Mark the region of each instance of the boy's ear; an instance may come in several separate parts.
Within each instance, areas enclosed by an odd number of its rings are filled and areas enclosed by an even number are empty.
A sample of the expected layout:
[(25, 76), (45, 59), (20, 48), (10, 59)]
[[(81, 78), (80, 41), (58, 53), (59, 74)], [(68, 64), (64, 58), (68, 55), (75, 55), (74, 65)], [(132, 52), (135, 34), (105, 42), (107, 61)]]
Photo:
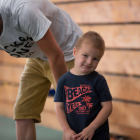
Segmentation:
[(75, 58), (76, 52), (76, 48), (74, 46), (73, 51), (73, 55)]

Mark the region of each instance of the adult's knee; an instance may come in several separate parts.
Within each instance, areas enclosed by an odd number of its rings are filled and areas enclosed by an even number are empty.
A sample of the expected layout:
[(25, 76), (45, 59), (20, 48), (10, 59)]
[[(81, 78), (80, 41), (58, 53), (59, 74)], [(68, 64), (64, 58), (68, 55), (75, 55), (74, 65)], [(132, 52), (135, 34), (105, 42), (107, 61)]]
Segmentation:
[(34, 119), (17, 119), (15, 120), (17, 125), (27, 125), (25, 126), (32, 124), (34, 124)]

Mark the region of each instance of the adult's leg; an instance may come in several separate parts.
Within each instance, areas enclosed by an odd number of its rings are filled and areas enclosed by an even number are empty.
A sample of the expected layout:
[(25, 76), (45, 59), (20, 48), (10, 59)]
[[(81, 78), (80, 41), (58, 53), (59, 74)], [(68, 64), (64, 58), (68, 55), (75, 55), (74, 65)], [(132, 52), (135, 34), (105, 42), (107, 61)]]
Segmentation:
[(18, 140), (36, 140), (36, 133), (34, 121), (33, 119), (18, 119), (20, 120), (16, 120), (16, 130), (17, 134), (16, 132), (17, 136), (16, 135), (17, 139)]
[(29, 60), (26, 65), (23, 73), (21, 77), (19, 90), (19, 94), (18, 94), (16, 103), (14, 109), (14, 118), (16, 122), (16, 126), (17, 140), (36, 140), (35, 122), (40, 122), (41, 120), (41, 119), (40, 115), (43, 110), (47, 95), (49, 91), (51, 83), (50, 82), (45, 76), (45, 72), (40, 63), (38, 65), (37, 61), (34, 61), (37, 59), (29, 59)]

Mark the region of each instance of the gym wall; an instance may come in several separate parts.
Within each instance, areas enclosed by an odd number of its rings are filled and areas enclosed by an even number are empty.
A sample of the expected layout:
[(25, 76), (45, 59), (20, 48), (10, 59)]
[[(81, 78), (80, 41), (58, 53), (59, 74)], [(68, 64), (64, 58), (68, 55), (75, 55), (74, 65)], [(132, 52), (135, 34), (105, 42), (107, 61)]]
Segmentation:
[[(135, 140), (140, 140), (140, 13), (140, 0), (52, 0), (52, 2), (65, 11), (69, 14), (72, 18), (81, 28), (85, 32), (92, 30), (97, 32), (101, 34), (105, 41), (106, 45), (106, 50), (104, 55), (97, 69), (98, 72), (104, 75), (106, 79), (113, 97), (113, 111), (109, 119), (110, 129), (110, 133), (124, 135), (128, 136)], [(0, 51), (0, 115), (4, 116), (13, 117), (13, 108), (16, 98), (18, 92), (18, 88), (21, 74), (23, 70), (26, 59), (21, 58), (17, 59), (10, 56), (6, 53), (4, 51)], [(60, 126), (57, 121), (54, 109), (53, 97), (51, 95), (47, 100), (44, 110), (42, 114), (42, 125), (56, 129), (61, 130)]]

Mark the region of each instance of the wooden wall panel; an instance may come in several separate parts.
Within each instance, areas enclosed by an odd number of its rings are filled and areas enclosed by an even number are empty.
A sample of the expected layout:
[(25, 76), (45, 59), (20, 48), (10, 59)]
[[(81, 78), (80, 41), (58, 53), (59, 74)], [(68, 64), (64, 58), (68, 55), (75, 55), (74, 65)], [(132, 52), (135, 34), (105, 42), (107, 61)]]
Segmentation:
[(95, 31), (99, 33), (103, 38), (105, 41), (106, 47), (112, 48), (116, 48), (121, 49), (121, 48), (132, 49), (139, 49), (140, 47), (140, 24), (135, 24), (137, 25), (131, 24), (126, 24), (124, 25), (89, 25), (91, 26), (86, 25), (84, 26), (80, 25), (80, 27), (83, 31), (84, 33), (91, 30), (91, 31)]
[(19, 86), (16, 86), (4, 84), (2, 85), (0, 85), (0, 102), (6, 102), (11, 103), (15, 103), (18, 92)]
[(112, 98), (123, 100), (135, 102), (139, 102), (140, 104), (140, 78), (134, 77), (128, 77), (120, 76), (110, 75), (112, 76), (106, 75), (104, 74), (105, 77), (109, 86), (110, 91), (112, 96), (114, 97)]
[[(123, 100), (135, 102), (140, 102), (140, 88), (139, 84), (140, 82), (140, 78), (134, 77), (117, 76), (113, 75), (108, 75), (104, 74), (104, 76), (106, 79), (110, 89), (111, 95), (112, 93), (113, 98)], [(18, 91), (18, 85), (17, 86), (13, 85), (4, 84), (0, 86), (0, 88), (1, 94), (0, 99), (3, 98), (9, 100), (9, 99), (14, 100), (15, 96), (16, 98), (15, 92), (17, 95)], [(10, 81), (11, 83), (16, 82), (18, 84), (18, 82), (20, 74), (19, 74), (16, 79)], [(49, 104), (48, 102), (47, 104)]]
[(136, 0), (119, 0), (115, 1), (93, 1), (78, 3), (58, 4), (57, 6), (67, 12), (76, 23), (104, 23), (121, 22), (139, 22), (140, 20), (140, 13), (139, 15), (140, 9), (140, 1)]
[[(78, 2), (83, 2), (94, 1), (96, 0), (50, 0), (51, 2), (59, 4), (62, 3), (72, 3), (75, 2), (73, 3)], [(107, 0), (103, 0), (101, 1), (105, 1)], [(97, 0), (100, 1), (102, 0)], [(109, 0), (112, 1), (114, 0)]]
[(14, 103), (2, 102), (0, 102), (0, 114), (1, 116), (5, 116), (11, 118), (13, 118), (13, 115)]
[(113, 73), (121, 74), (136, 75), (140, 75), (140, 51), (127, 51), (123, 50), (123, 51), (110, 50), (106, 50), (104, 55), (99, 64), (96, 70), (104, 72)]
[[(110, 50), (106, 50), (106, 51), (98, 66), (96, 70), (102, 72), (115, 73), (119, 74), (136, 75), (140, 76), (140, 51), (120, 51)], [(14, 61), (15, 63), (10, 65), (9, 65), (11, 62), (3, 64), (0, 65), (0, 80), (2, 80), (8, 82), (19, 82), (20, 80), (21, 73), (23, 72), (24, 68), (24, 64), (19, 66), (17, 64), (19, 64), (19, 62), (18, 61)], [(6, 74), (3, 74), (4, 71), (6, 71)]]
[(113, 110), (111, 116), (109, 117), (110, 123), (114, 123), (115, 124), (124, 126), (129, 127), (140, 129), (140, 105), (138, 104), (134, 104), (122, 102), (113, 101)]
[(1, 65), (0, 68), (0, 80), (3, 81), (8, 82), (19, 83), (20, 81), (20, 77), (24, 69), (23, 65), (21, 68), (21, 66), (17, 67), (14, 67), (10, 65)]
[[(110, 89), (111, 95), (112, 93), (113, 98), (123, 100), (135, 102), (140, 102), (140, 89), (139, 82), (140, 84), (140, 79), (135, 77), (124, 77), (114, 76), (104, 75), (106, 79)], [(4, 84), (6, 85), (1, 85), (0, 88), (1, 94), (0, 99), (5, 99), (6, 101), (6, 99), (11, 101), (15, 101), (18, 91), (19, 86), (8, 85)], [(47, 103), (49, 107), (50, 102), (47, 102)]]
[(56, 114), (53, 112), (47, 111), (43, 111), (41, 115), (42, 120), (41, 124), (50, 128), (51, 128), (62, 131), (62, 130), (57, 120)]
[(119, 135), (126, 136), (130, 137), (131, 139), (132, 140), (139, 140), (140, 138), (140, 129), (136, 129), (131, 127), (121, 126), (123, 125), (118, 125), (117, 123), (113, 124), (114, 123), (109, 123), (110, 127), (110, 133), (114, 133), (113, 134), (115, 133)]
[(48, 97), (45, 104), (44, 111), (48, 111), (47, 110), (51, 112), (55, 112), (55, 103), (53, 102), (54, 98), (49, 96)]
[[(96, 0), (49, 0), (52, 2), (57, 4), (64, 3), (71, 3), (80, 2), (84, 2), (93, 1), (94, 2)], [(103, 0), (101, 1), (105, 1), (107, 0)], [(100, 1), (102, 0), (97, 0)], [(112, 1), (114, 0), (109, 0)]]
[[(140, 45), (140, 24), (134, 25), (129, 24), (127, 25), (93, 25), (87, 26), (89, 25), (84, 26), (80, 25), (80, 27), (83, 31), (84, 33), (91, 30), (100, 33), (103, 38), (104, 38), (106, 45), (107, 48), (115, 48), (122, 49), (120, 48), (133, 49), (139, 49)], [(14, 63), (25, 64), (26, 60), (26, 58), (19, 58), (11, 57), (10, 55), (3, 51), (0, 51), (0, 61), (11, 63)]]
[(66, 3), (73, 2), (82, 2), (80, 1), (86, 2), (88, 0), (49, 0), (54, 3), (59, 3), (57, 4), (61, 3), (65, 3), (64, 2)]
[(7, 53), (5, 51), (1, 51), (0, 49), (0, 62), (11, 64), (15, 64), (24, 65), (26, 62), (26, 58), (16, 58), (11, 56)]
[[(97, 71), (101, 72), (105, 77), (107, 81), (112, 95), (114, 99), (113, 102), (113, 112), (109, 118), (110, 126), (110, 132), (113, 133), (129, 136), (135, 140), (139, 140), (140, 136), (140, 85), (139, 87), (140, 79), (139, 65), (140, 63), (140, 38), (140, 1), (136, 0), (116, 0), (102, 1), (70, 0), (52, 0), (54, 3), (68, 13), (76, 23), (78, 23), (83, 31), (84, 32), (91, 30), (95, 31), (101, 34), (105, 40), (107, 49), (103, 58), (99, 64)], [(2, 51), (0, 51), (0, 114), (5, 116), (12, 117), (13, 115), (13, 109), (17, 94), (18, 94), (18, 85), (20, 80), (20, 76), (23, 71), (26, 60), (25, 58), (15, 58), (10, 56)], [(44, 110), (42, 114), (42, 125), (44, 125), (55, 129), (62, 130), (56, 118), (55, 111), (55, 106), (53, 101), (53, 97), (48, 97)], [(107, 72), (109, 74), (104, 74)]]

